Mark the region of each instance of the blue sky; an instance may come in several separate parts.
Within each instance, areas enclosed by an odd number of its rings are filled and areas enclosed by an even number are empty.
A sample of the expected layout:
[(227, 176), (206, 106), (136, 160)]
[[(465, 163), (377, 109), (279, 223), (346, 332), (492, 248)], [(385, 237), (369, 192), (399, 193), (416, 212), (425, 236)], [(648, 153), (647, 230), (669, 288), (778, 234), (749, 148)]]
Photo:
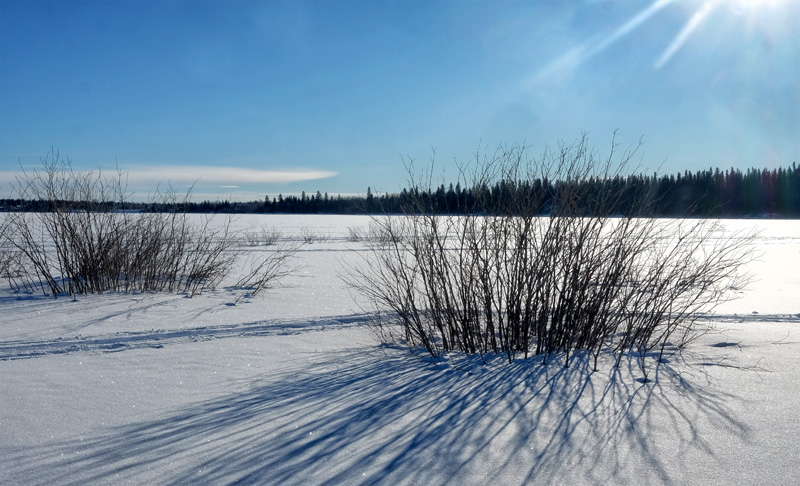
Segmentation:
[(129, 188), (140, 197), (166, 181), (180, 190), (195, 181), (195, 199), (251, 200), (303, 191), (344, 194), (399, 190), (406, 182), (401, 156), (427, 163), (434, 148), (438, 167), (455, 179), (454, 160), (467, 161), (480, 145), (491, 149), (501, 143), (525, 143), (535, 156), (546, 146), (587, 133), (602, 154), (616, 129), (624, 146), (644, 137), (643, 164), (666, 173), (712, 167), (779, 167), (800, 161), (800, 0), (440, 1), (140, 1), (59, 2), (1, 0), (0, 5), (0, 196), (7, 195), (18, 167), (35, 168), (52, 146), (80, 169), (113, 169), (117, 164), (129, 174)]

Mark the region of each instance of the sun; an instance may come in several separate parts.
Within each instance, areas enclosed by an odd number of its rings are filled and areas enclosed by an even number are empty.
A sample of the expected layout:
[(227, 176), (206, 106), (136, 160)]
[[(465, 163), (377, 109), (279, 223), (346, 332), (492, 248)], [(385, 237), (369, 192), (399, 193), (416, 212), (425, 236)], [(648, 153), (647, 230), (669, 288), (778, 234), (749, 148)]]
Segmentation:
[(728, 0), (731, 5), (732, 3), (732, 7), (741, 11), (753, 11), (765, 8), (774, 8), (785, 2), (785, 0)]
[(598, 55), (648, 22), (664, 9), (679, 4), (690, 13), (689, 18), (655, 59), (652, 67), (656, 70), (663, 69), (684, 46), (696, 32), (702, 28), (721, 28), (716, 13), (734, 14), (738, 19), (726, 23), (729, 30), (732, 24), (746, 33), (760, 32), (773, 39), (787, 34), (787, 29), (794, 29), (794, 19), (788, 12), (798, 0), (651, 0), (647, 5), (610, 32), (600, 37), (596, 37), (576, 46), (549, 63), (535, 75), (535, 79), (547, 79), (575, 69), (589, 59)]
[[(697, 0), (692, 15), (683, 27), (675, 36), (670, 43), (656, 60), (653, 66), (656, 70), (663, 68), (670, 60), (684, 45), (693, 33), (705, 24), (711, 14), (722, 7), (726, 7), (736, 14), (746, 18), (745, 25), (760, 25), (769, 31), (770, 25), (769, 18), (774, 19), (776, 14), (781, 11), (780, 7), (789, 0)], [(656, 1), (653, 5), (660, 4)], [(668, 4), (672, 0), (666, 0)]]

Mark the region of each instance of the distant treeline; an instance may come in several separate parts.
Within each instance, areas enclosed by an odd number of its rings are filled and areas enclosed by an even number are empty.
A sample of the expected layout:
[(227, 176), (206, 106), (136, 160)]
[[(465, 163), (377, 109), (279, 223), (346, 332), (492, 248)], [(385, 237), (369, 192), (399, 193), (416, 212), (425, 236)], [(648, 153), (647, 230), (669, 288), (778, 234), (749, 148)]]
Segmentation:
[[(750, 168), (746, 171), (711, 169), (672, 175), (637, 175), (604, 179), (590, 178), (576, 183), (584, 186), (578, 192), (585, 199), (574, 204), (591, 213), (592, 203), (605, 194), (616, 194), (613, 205), (603, 207), (610, 214), (629, 214), (644, 208), (633, 207), (643, 194), (648, 194), (653, 203), (645, 209), (644, 215), (652, 216), (779, 217), (800, 218), (800, 168), (794, 162), (791, 167), (770, 170)], [(513, 184), (502, 181), (478, 187), (462, 187), (460, 183), (439, 186), (431, 190), (415, 188), (403, 189), (400, 193), (375, 195), (369, 187), (365, 196), (331, 196), (322, 193), (267, 197), (263, 201), (241, 202), (217, 201), (165, 203), (108, 202), (108, 207), (114, 210), (147, 211), (181, 211), (203, 213), (373, 214), (378, 213), (408, 213), (410, 207), (443, 214), (486, 211), (494, 207), (505, 207), (503, 201), (525, 194), (538, 193), (535, 211), (545, 214), (549, 212), (548, 204), (564, 186), (564, 182), (537, 179), (520, 184)], [(48, 210), (49, 202), (14, 199), (0, 199), (0, 210), (20, 210), (27, 211)], [(77, 210), (82, 209), (82, 202), (69, 203)]]
[[(561, 190), (580, 195), (580, 200), (575, 201), (574, 213), (591, 215), (599, 206), (606, 213), (611, 215), (640, 214), (646, 216), (664, 216), (687, 217), (702, 216), (725, 217), (800, 217), (800, 169), (795, 162), (791, 167), (770, 170), (750, 168), (744, 173), (736, 169), (725, 171), (714, 169), (671, 175), (638, 175), (608, 178), (590, 178), (577, 182), (578, 189), (561, 181), (536, 180), (514, 184), (502, 181), (489, 186), (462, 188), (459, 184), (441, 185), (433, 191), (403, 190), (400, 194), (372, 197), (369, 193), (363, 202), (370, 212), (384, 211), (392, 213), (407, 213), (408, 202), (414, 201), (416, 206), (438, 213), (460, 213), (510, 207), (506, 203), (511, 197), (534, 201), (538, 206), (533, 210), (549, 215), (552, 203)], [(644, 207), (637, 206), (646, 200), (651, 202)], [(604, 199), (602, 206), (597, 203)]]

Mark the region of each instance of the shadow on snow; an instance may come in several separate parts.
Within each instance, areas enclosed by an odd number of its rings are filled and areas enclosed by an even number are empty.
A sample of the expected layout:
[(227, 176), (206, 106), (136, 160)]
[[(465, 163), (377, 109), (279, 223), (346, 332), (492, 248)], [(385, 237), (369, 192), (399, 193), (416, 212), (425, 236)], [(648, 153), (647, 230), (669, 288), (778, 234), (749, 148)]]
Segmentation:
[(700, 432), (700, 422), (736, 440), (743, 440), (749, 431), (732, 417), (726, 405), (731, 397), (719, 391), (701, 374), (686, 378), (669, 365), (661, 365), (651, 383), (635, 382), (634, 367), (590, 373), (590, 359), (579, 354), (569, 369), (554, 361), (547, 366), (523, 360), (500, 364), (501, 356), (484, 368), (463, 357), (458, 365), (409, 355), (405, 350), (384, 347), (334, 352), (310, 368), (304, 364), (266, 377), (247, 391), (192, 404), (154, 420), (94, 433), (95, 435), (32, 450), (16, 449), (4, 458), (27, 484), (92, 484), (125, 480), (140, 483), (155, 479), (162, 484), (345, 484), (465, 484), (499, 480), (502, 485), (576, 481), (583, 482), (630, 481), (632, 472), (652, 482), (668, 482), (667, 457), (672, 466), (700, 453), (713, 456), (712, 448)]

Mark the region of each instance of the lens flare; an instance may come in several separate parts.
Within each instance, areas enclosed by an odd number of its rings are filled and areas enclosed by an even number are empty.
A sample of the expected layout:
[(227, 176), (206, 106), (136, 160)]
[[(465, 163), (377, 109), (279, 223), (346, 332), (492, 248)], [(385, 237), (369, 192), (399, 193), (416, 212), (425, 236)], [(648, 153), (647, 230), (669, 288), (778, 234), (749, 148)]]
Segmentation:
[(668, 46), (654, 64), (654, 68), (658, 70), (662, 68), (672, 57), (686, 42), (690, 36), (703, 22), (715, 7), (715, 2), (707, 2), (697, 11), (696, 11), (690, 19)]

